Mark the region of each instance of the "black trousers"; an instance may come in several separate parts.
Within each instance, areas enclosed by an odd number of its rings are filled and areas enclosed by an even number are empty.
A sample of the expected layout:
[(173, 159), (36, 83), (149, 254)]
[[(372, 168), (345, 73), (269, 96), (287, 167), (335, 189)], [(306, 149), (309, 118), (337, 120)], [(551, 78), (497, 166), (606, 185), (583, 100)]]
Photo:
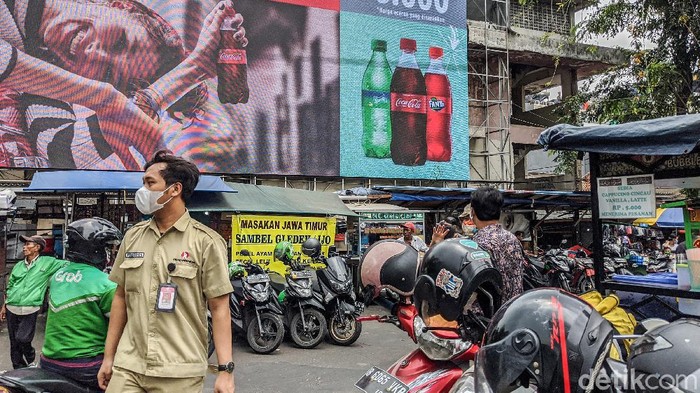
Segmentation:
[(32, 346), (32, 341), (35, 334), (38, 311), (27, 315), (17, 315), (8, 310), (6, 313), (7, 318), (9, 338), (10, 342), (10, 349), (11, 361), (14, 369), (25, 367), (34, 362), (36, 355), (35, 350)]
[(73, 380), (97, 392), (102, 392), (97, 381), (97, 375), (102, 364), (103, 359), (103, 355), (99, 355), (95, 357), (86, 358), (68, 359), (59, 360), (47, 358), (42, 355), (41, 357), (40, 368), (51, 371)]

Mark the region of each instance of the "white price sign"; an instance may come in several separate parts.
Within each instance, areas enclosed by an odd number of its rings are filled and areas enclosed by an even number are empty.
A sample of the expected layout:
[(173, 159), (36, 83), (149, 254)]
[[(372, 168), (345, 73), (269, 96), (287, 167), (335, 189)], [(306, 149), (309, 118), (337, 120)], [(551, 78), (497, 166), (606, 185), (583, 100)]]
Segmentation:
[(654, 181), (654, 175), (642, 175), (638, 176), (624, 176), (604, 178), (598, 178), (598, 198), (600, 214), (599, 218), (606, 219), (631, 219), (651, 217), (656, 217), (656, 203)]

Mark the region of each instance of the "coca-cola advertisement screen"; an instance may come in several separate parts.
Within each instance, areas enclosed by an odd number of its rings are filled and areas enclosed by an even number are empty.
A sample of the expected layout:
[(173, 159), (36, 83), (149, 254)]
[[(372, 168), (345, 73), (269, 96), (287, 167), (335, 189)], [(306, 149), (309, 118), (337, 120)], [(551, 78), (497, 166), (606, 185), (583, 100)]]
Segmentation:
[(161, 148), (194, 161), (204, 173), (269, 174), (339, 176), (339, 0), (227, 0), (222, 2), (202, 0), (0, 0), (0, 167), (117, 170), (138, 170)]
[(0, 167), (112, 170), (140, 170), (157, 150), (167, 149), (192, 161), (205, 173), (464, 179), (468, 177), (468, 149), (466, 63), (465, 0), (192, 0), (0, 0)]
[(469, 176), (466, 0), (341, 0), (340, 33), (341, 63), (340, 71), (341, 141), (340, 175), (350, 177), (369, 177), (467, 180)]

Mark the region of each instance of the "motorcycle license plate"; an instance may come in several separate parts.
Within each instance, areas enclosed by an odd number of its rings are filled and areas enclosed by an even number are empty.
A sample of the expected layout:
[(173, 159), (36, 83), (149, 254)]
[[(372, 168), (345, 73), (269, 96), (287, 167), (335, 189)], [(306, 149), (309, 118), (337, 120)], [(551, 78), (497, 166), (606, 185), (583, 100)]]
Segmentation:
[(408, 386), (387, 372), (379, 368), (372, 366), (354, 385), (359, 389), (367, 393), (406, 393), (410, 390)]
[(312, 272), (308, 270), (303, 270), (301, 271), (292, 271), (291, 274), (292, 279), (312, 278)]
[(271, 280), (270, 279), (268, 274), (257, 274), (253, 275), (249, 275), (247, 278), (247, 282), (250, 284), (255, 284), (268, 282)]

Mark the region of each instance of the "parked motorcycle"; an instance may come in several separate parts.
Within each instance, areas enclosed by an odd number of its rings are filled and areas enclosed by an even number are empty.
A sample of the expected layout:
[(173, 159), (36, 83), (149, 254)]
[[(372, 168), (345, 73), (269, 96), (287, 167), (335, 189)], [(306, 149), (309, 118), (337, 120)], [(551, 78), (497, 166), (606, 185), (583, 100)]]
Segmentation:
[(524, 290), (528, 290), (543, 287), (551, 286), (548, 272), (549, 270), (542, 259), (537, 257), (526, 255), (523, 267), (523, 286)]
[(580, 293), (584, 293), (593, 290), (595, 287), (595, 272), (593, 259), (585, 257), (572, 258), (573, 264), (573, 270), (571, 283), (571, 287)]
[(281, 261), (291, 269), (285, 278), (285, 285), (283, 289), (278, 286), (280, 303), (284, 306), (285, 319), (293, 342), (301, 348), (310, 349), (316, 347), (324, 338), (327, 332), (327, 321), (324, 315), (325, 308), (322, 302), (321, 295), (313, 290), (312, 285), (313, 272), (307, 269), (298, 259), (294, 259), (292, 243), (288, 242), (281, 242), (276, 245), (274, 253), (275, 258)]
[[(365, 392), (448, 392), (464, 373), (462, 367), (474, 360), (479, 349), (478, 345), (468, 340), (463, 340), (458, 333), (449, 331), (431, 332), (419, 316), (416, 306), (404, 299), (391, 307), (392, 311), (391, 315), (373, 315), (358, 317), (362, 321), (374, 321), (393, 324), (405, 332), (419, 347), (397, 361), (385, 371), (373, 365), (354, 385)], [(484, 333), (473, 333), (477, 335)]]
[(278, 348), (284, 337), (285, 331), (282, 319), (284, 314), (283, 310), (271, 288), (270, 277), (266, 270), (253, 262), (248, 250), (241, 250), (241, 255), (248, 257), (249, 261), (245, 263), (235, 262), (230, 272), (231, 280), (234, 290), (230, 295), (229, 301), (233, 330), (245, 334), (248, 343), (255, 352), (263, 354), (271, 353)]
[[(402, 243), (390, 241), (379, 241), (368, 249), (362, 259), (360, 269), (364, 298), (367, 303), (374, 299), (391, 311), (391, 315), (378, 315), (362, 316), (359, 320), (391, 323), (405, 331), (418, 347), (385, 370), (372, 366), (354, 385), (365, 392), (448, 392), (462, 376), (470, 361), (474, 360), (479, 348), (476, 343), (480, 341), (486, 329), (487, 318), (500, 306), (500, 293), (497, 289), (501, 284), (500, 273), (492, 266), (487, 253), (482, 253), (474, 241), (463, 239), (448, 239), (434, 247), (424, 255), (422, 271), (418, 271), (418, 253), (411, 247)], [(438, 304), (454, 313), (446, 317), (438, 308)], [(478, 304), (479, 314), (475, 313), (473, 307)], [(389, 294), (395, 301), (388, 299)], [(469, 305), (460, 302), (465, 300)]]
[(328, 337), (333, 344), (344, 346), (352, 345), (359, 337), (362, 331), (362, 323), (357, 320), (365, 306), (361, 302), (356, 302), (356, 298), (352, 283), (352, 276), (343, 257), (335, 256), (326, 259), (321, 252), (321, 244), (318, 239), (310, 238), (302, 244), (302, 252), (317, 262), (324, 264), (324, 268), (316, 270), (318, 281), (317, 285), (314, 289), (318, 292), (325, 308), (324, 314), (328, 324)]
[(566, 240), (562, 240), (560, 247), (551, 249), (544, 254), (543, 260), (547, 270), (547, 274), (549, 281), (549, 286), (563, 289), (568, 292), (573, 292), (570, 283), (572, 279), (571, 259), (568, 256), (567, 250), (564, 249), (564, 245), (566, 244)]
[(8, 371), (0, 376), (0, 392), (19, 393), (96, 393), (97, 391), (82, 385), (75, 381), (56, 373), (39, 368), (31, 367), (33, 368), (24, 368)]

